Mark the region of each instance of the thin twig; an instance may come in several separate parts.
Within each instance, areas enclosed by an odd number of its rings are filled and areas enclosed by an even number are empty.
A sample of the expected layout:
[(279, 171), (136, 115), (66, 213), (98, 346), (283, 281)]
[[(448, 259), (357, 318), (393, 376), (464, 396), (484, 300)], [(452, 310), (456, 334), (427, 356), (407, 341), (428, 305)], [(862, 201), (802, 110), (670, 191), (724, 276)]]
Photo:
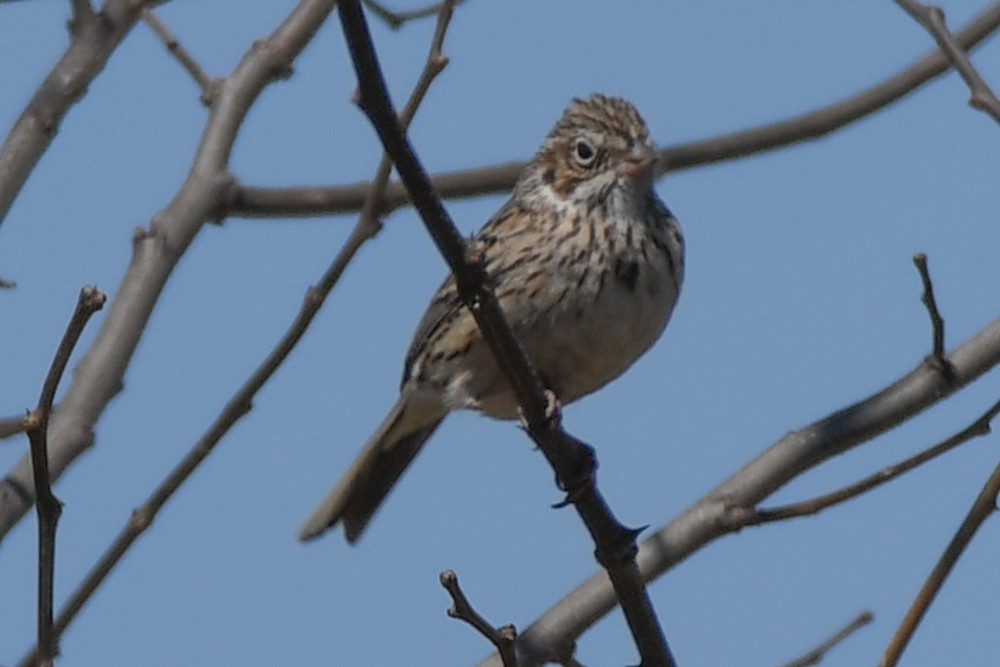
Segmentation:
[(915, 0), (895, 0), (895, 2), (928, 31), (965, 81), (971, 93), (969, 101), (970, 106), (991, 116), (996, 122), (1000, 123), (1000, 101), (973, 65), (965, 49), (948, 29), (943, 11), (939, 6), (925, 5)]
[[(417, 109), (422, 102), (431, 84), (448, 64), (448, 59), (443, 53), (443, 42), (453, 14), (454, 6), (462, 0), (448, 0), (441, 3), (435, 30), (424, 68), (407, 102), (399, 113), (399, 122), (404, 131), (408, 128)], [(361, 207), (358, 224), (361, 228), (359, 235), (360, 240), (355, 248), (351, 243), (345, 244), (345, 248), (353, 248), (348, 257), (348, 261), (364, 241), (378, 233), (382, 227), (380, 217), (383, 212), (383, 195), (392, 170), (392, 159), (384, 150), (372, 182), (374, 186)], [(352, 240), (356, 234), (352, 233)]]
[(453, 601), (453, 606), (447, 610), (448, 617), (459, 619), (470, 625), (493, 644), (500, 656), (504, 667), (518, 667), (515, 650), (516, 630), (513, 625), (495, 627), (477, 612), (468, 600), (461, 588), (456, 573), (451, 570), (445, 570), (439, 575), (440, 583), (447, 590)]
[[(353, 233), (316, 285), (307, 291), (299, 312), (280, 341), (228, 402), (208, 430), (139, 508), (135, 510), (127, 523), (63, 605), (55, 622), (56, 637), (60, 636), (134, 543), (151, 524), (164, 505), (209, 454), (235, 423), (251, 410), (254, 397), (289, 355), (305, 333), (365, 237), (365, 223), (360, 220)], [(453, 3), (446, 2), (439, 19), (427, 64), (406, 106), (400, 113), (401, 122), (410, 123), (435, 76), (441, 72), (447, 60), (440, 54)], [(22, 660), (19, 667), (32, 667), (38, 655), (33, 652)]]
[(397, 12), (390, 10), (375, 0), (363, 0), (366, 7), (394, 30), (401, 28), (407, 22), (440, 14), (441, 10), (447, 5), (453, 7), (465, 0), (451, 0), (436, 3), (417, 9)]
[(933, 335), (932, 350), (929, 361), (938, 368), (945, 372), (949, 370), (944, 356), (945, 346), (945, 334), (944, 321), (937, 306), (933, 285), (929, 272), (926, 254), (918, 253), (913, 256), (913, 261), (921, 277), (923, 288), (921, 300), (928, 312), (932, 326)]
[(988, 516), (997, 509), (997, 496), (1000, 491), (1000, 464), (994, 470), (983, 487), (956, 533), (935, 566), (889, 644), (878, 667), (894, 667), (948, 576), (967, 547), (978, 529)]
[(864, 611), (848, 624), (816, 648), (799, 658), (788, 663), (783, 667), (808, 667), (819, 664), (829, 651), (859, 629), (872, 622), (874, 617), (871, 611)]
[(4, 418), (0, 419), (0, 440), (27, 431), (27, 426), (25, 416), (21, 416)]
[(735, 512), (740, 516), (733, 518), (739, 525), (746, 526), (756, 525), (815, 514), (831, 506), (839, 504), (888, 482), (976, 437), (991, 433), (991, 421), (1000, 411), (1000, 401), (998, 401), (974, 422), (960, 432), (916, 455), (885, 468), (856, 483), (830, 493), (802, 501), (774, 508), (753, 510), (748, 513)]
[[(754, 155), (825, 135), (848, 125), (893, 103), (949, 69), (949, 60), (939, 49), (935, 49), (894, 75), (856, 94), (826, 106), (770, 124), (750, 128), (710, 138), (663, 148), (660, 152), (657, 167), (659, 175), (721, 161)], [(370, 182), (345, 185), (281, 188), (259, 187), (241, 185), (236, 191), (227, 212), (231, 216), (250, 218), (303, 217), (355, 212), (361, 208), (372, 186)], [(511, 190), (525, 163), (516, 161), (434, 174), (431, 178), (435, 190), (445, 199), (468, 198)], [(955, 37), (962, 47), (970, 49), (995, 31), (1000, 24), (1000, 2), (996, 2), (967, 24)], [(382, 199), (385, 213), (411, 204), (403, 183), (393, 180), (386, 189)]]
[(77, 341), (91, 315), (102, 308), (106, 299), (105, 295), (94, 287), (88, 286), (81, 289), (76, 307), (55, 355), (43, 385), (37, 406), (24, 420), (30, 444), (38, 521), (39, 546), (37, 611), (38, 615), (37, 642), (39, 649), (39, 665), (48, 667), (57, 653), (58, 634), (53, 631), (53, 610), (55, 539), (58, 520), (62, 509), (61, 503), (52, 492), (48, 465), (47, 440), (48, 423), (56, 391)]
[[(887, 386), (855, 403), (784, 435), (694, 503), (647, 537), (640, 546), (638, 560), (645, 581), (654, 580), (708, 544), (739, 529), (740, 524), (729, 519), (736, 507), (752, 508), (805, 472), (897, 426), (955, 393), (1000, 364), (1000, 319), (996, 319), (954, 349), (945, 357), (956, 373), (950, 382), (924, 362)], [(555, 659), (561, 646), (579, 637), (614, 608), (616, 603), (604, 571), (596, 571), (527, 626), (521, 628), (517, 641), (518, 655), (523, 667), (537, 667)], [(497, 667), (498, 658), (491, 656), (478, 663), (480, 667)]]
[[(52, 421), (50, 437), (50, 471), (56, 477), (74, 462), (94, 441), (94, 427), (111, 401), (122, 389), (124, 376), (166, 284), (180, 261), (208, 220), (216, 220), (223, 213), (235, 180), (229, 169), (231, 152), (249, 110), (267, 86), (275, 81), (275, 73), (287, 70), (316, 34), (336, 5), (330, 0), (300, 0), (271, 34), (254, 42), (219, 88), (217, 98), (210, 108), (185, 181), (163, 209), (154, 214), (147, 228), (139, 228), (133, 236), (131, 259), (100, 329), (77, 367)], [(33, 499), (30, 464), (25, 457), (14, 465), (0, 483), (0, 539), (31, 509)], [(120, 0), (105, 0), (101, 16), (117, 30), (116, 17), (106, 12)], [(0, 214), (4, 209), (5, 179), (0, 179)], [(140, 0), (127, 0), (138, 17)], [(0, 174), (8, 166), (0, 150)]]
[(359, 0), (344, 1), (339, 3), (339, 15), (358, 78), (360, 105), (379, 135), (430, 234), (452, 269), (460, 298), (469, 309), (519, 402), (527, 429), (555, 470), (563, 488), (570, 489), (570, 498), (595, 542), (597, 558), (608, 573), (645, 667), (675, 665), (636, 564), (635, 532), (625, 528), (616, 520), (593, 482), (593, 451), (561, 429), (557, 415), (549, 410), (550, 401), (544, 386), (506, 322), (502, 311), (488, 284), (482, 263), (467, 254), (465, 243), (433, 189), (427, 175), (400, 127), (390, 101)]
[(181, 65), (191, 76), (201, 90), (201, 98), (204, 104), (211, 105), (215, 85), (213, 80), (187, 50), (183, 46), (172, 32), (160, 19), (150, 6), (142, 9), (141, 18), (155, 32), (166, 48), (177, 60)]

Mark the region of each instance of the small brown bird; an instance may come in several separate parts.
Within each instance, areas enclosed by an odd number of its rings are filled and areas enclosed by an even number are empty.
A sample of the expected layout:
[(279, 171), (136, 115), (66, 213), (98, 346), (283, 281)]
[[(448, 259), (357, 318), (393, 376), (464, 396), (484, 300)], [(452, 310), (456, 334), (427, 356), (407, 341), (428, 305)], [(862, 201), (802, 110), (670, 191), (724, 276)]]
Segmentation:
[[(658, 338), (666, 326), (678, 296), (684, 269), (684, 243), (678, 223), (653, 190), (655, 153), (646, 124), (633, 105), (622, 99), (595, 94), (572, 102), (521, 175), (510, 198), (471, 241), (482, 254), (494, 291), (514, 332), (546, 383), (564, 405), (599, 389), (629, 368)], [(518, 418), (517, 402), (473, 318), (458, 298), (454, 277), (449, 277), (435, 294), (416, 331), (405, 361), (400, 397), (358, 457), (301, 528), (300, 540), (312, 539), (341, 522), (348, 542), (356, 541), (385, 497), (425, 442), (452, 409), (471, 408), (500, 419)]]

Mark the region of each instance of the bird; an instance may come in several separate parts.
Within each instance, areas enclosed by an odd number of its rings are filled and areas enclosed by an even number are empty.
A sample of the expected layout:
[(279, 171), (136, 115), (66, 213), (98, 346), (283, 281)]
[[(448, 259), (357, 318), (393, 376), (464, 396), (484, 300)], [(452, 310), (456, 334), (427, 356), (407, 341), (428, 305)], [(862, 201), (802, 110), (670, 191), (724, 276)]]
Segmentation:
[[(684, 276), (684, 239), (678, 222), (653, 189), (657, 154), (647, 125), (634, 105), (621, 97), (594, 94), (573, 99), (518, 177), (509, 199), (470, 240), (470, 247), (480, 259), (506, 319), (549, 391), (562, 406), (596, 391), (625, 372), (662, 334), (674, 309)], [(348, 543), (355, 543), (397, 481), (449, 412), (469, 408), (497, 419), (518, 419), (519, 404), (468, 309), (461, 302), (453, 275), (448, 277), (436, 292), (419, 323), (406, 356), (398, 400), (352, 464), (301, 527), (299, 540), (308, 541), (341, 523)]]

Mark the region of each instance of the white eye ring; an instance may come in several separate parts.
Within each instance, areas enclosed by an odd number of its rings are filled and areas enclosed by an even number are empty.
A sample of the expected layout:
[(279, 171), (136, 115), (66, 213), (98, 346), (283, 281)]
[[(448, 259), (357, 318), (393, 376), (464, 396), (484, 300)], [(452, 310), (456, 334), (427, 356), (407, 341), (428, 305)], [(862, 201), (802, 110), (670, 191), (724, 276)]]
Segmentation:
[(590, 142), (583, 138), (578, 138), (574, 144), (572, 153), (575, 160), (581, 167), (588, 167), (592, 165), (596, 159), (597, 155), (596, 151)]

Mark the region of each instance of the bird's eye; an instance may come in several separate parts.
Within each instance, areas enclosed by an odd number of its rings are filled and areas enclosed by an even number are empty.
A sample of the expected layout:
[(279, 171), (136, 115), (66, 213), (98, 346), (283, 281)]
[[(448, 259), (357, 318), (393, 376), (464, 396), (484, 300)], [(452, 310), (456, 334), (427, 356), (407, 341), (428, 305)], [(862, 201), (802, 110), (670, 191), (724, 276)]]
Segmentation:
[(573, 150), (574, 157), (579, 165), (584, 167), (588, 167), (592, 165), (596, 157), (596, 152), (592, 145), (585, 139), (578, 139), (575, 144)]

